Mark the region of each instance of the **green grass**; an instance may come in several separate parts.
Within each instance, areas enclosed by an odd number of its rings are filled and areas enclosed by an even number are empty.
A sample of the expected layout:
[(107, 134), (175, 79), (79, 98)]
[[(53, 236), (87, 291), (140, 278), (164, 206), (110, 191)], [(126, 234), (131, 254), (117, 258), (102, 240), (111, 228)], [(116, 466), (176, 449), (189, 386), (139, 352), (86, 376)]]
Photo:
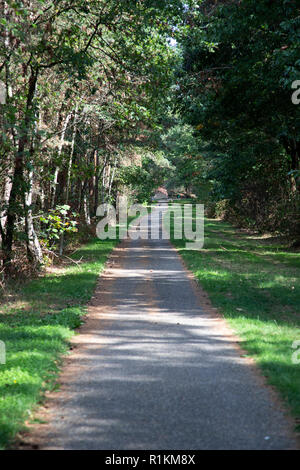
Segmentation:
[(284, 244), (276, 239), (248, 235), (244, 232), (238, 232), (230, 224), (214, 220), (205, 220), (205, 247), (199, 251), (188, 251), (184, 249), (185, 241), (172, 240), (186, 263), (209, 295), (213, 305), (218, 308), (242, 340), (242, 346), (257, 363), (270, 384), (276, 387), (296, 419), (297, 429), (300, 430), (300, 364), (292, 364), (292, 343), (300, 338), (300, 254), (288, 250)]
[(16, 434), (24, 428), (24, 422), (31, 419), (36, 405), (42, 402), (45, 391), (54, 389), (61, 362), (61, 356), (68, 351), (70, 338), (74, 335), (74, 330), (82, 323), (86, 310), (86, 305), (93, 293), (99, 273), (103, 268), (108, 255), (116, 244), (116, 241), (101, 241), (97, 239), (90, 242), (75, 253), (72, 259), (81, 260), (79, 265), (74, 264), (56, 270), (52, 273), (29, 282), (24, 285), (15, 286), (6, 300), (1, 306), (0, 313), (0, 340), (5, 342), (6, 348), (6, 365), (0, 365), (0, 449), (6, 447)]

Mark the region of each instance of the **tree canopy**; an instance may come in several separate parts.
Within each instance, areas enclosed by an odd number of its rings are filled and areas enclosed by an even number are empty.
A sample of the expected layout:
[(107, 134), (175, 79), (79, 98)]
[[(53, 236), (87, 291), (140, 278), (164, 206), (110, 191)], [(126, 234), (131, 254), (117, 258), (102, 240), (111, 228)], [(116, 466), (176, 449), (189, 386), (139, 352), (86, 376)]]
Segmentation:
[(14, 250), (25, 249), (29, 263), (43, 263), (43, 250), (56, 240), (56, 248), (63, 252), (66, 240), (64, 234), (82, 225), (90, 225), (100, 202), (114, 201), (122, 191), (142, 202), (150, 199), (156, 187), (164, 185), (175, 192), (180, 190), (203, 199), (214, 212), (220, 207), (240, 224), (264, 230), (283, 230), (298, 234), (300, 131), (299, 107), (291, 97), (300, 77), (300, 26), (299, 7), (296, 0), (252, 0), (154, 1), (8, 0), (0, 3), (0, 81), (1, 93), (0, 116), (0, 195), (2, 258), (5, 269), (11, 271), (15, 262)]
[[(299, 189), (300, 123), (299, 107), (292, 103), (293, 84), (300, 75), (300, 29), (299, 6), (296, 1), (264, 0), (259, 2), (246, 0), (242, 1), (199, 2), (188, 11), (185, 25), (179, 38), (182, 51), (182, 61), (177, 73), (177, 103), (181, 114), (194, 129), (204, 142), (209, 143), (208, 154), (210, 169), (207, 175), (213, 182), (213, 189), (216, 200), (228, 199), (231, 208), (256, 225), (269, 229), (277, 229), (282, 221), (282, 228), (291, 222), (297, 225), (297, 212), (299, 208)], [(278, 210), (274, 212), (274, 204)]]

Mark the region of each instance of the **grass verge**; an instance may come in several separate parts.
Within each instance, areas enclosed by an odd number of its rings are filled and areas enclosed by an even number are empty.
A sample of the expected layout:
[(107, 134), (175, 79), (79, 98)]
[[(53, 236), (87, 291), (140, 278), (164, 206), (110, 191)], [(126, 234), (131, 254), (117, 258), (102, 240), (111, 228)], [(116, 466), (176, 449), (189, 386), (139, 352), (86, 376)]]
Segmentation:
[[(172, 240), (186, 263), (208, 294), (212, 303), (223, 315), (242, 340), (242, 346), (257, 363), (270, 384), (276, 387), (296, 420), (296, 429), (300, 432), (300, 363), (295, 363), (300, 357), (300, 254), (289, 250), (284, 244), (276, 239), (239, 232), (227, 223), (214, 220), (205, 220), (205, 247), (199, 251), (188, 251), (184, 249), (185, 240)], [(299, 341), (297, 348), (294, 341)]]
[(53, 269), (53, 272), (22, 285), (15, 286), (1, 306), (0, 311), (0, 341), (4, 342), (6, 349), (6, 364), (0, 364), (0, 449), (5, 448), (13, 438), (16, 433), (24, 429), (24, 422), (31, 419), (35, 406), (43, 401), (45, 391), (54, 389), (61, 362), (61, 356), (68, 351), (70, 338), (74, 335), (74, 331), (83, 321), (83, 317), (86, 312), (86, 305), (93, 293), (98, 277), (104, 266), (106, 260), (117, 241), (103, 241), (95, 239), (81, 248), (71, 257), (75, 260), (80, 260), (79, 264), (73, 264), (63, 268)]

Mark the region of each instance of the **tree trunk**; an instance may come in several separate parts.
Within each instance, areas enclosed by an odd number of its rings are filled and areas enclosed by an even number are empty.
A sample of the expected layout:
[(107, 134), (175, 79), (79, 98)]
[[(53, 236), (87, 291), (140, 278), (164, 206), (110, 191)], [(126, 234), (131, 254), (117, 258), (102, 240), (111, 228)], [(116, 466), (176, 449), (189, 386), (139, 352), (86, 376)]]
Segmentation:
[(12, 172), (10, 168), (8, 175), (5, 177), (4, 184), (4, 190), (1, 196), (1, 199), (3, 203), (3, 209), (0, 216), (2, 229), (5, 232), (6, 223), (7, 217), (6, 213), (7, 211), (6, 207), (8, 204), (12, 187)]
[[(75, 141), (77, 130), (77, 120), (78, 108), (78, 104), (76, 104), (76, 106), (74, 114), (74, 120), (72, 138), (70, 155), (69, 158), (67, 176), (66, 189), (65, 204), (68, 205), (69, 200), (70, 186), (71, 172), (74, 153), (75, 145)], [(62, 256), (64, 248), (64, 232), (63, 232), (60, 237), (60, 241), (59, 252), (60, 256)], [(65, 218), (64, 216), (63, 221), (65, 224)]]
[[(62, 130), (60, 142), (58, 152), (58, 159), (62, 158), (61, 157), (62, 152), (65, 140), (65, 136), (69, 121), (70, 121), (71, 115), (72, 114), (68, 114), (64, 122)], [(56, 190), (58, 182), (58, 176), (60, 169), (61, 168), (57, 165), (55, 169), (55, 171), (52, 186), (51, 204), (51, 208), (55, 208), (56, 196)]]
[[(25, 204), (24, 208), (25, 216), (25, 225), (26, 239), (27, 257), (29, 262), (39, 265), (43, 264), (43, 254), (41, 248), (40, 243), (35, 231), (33, 221), (32, 207), (33, 185), (33, 171), (32, 169), (28, 172), (26, 184), (28, 189), (25, 195)], [(33, 168), (33, 160), (35, 148), (35, 142), (39, 143), (38, 142), (38, 126), (36, 120), (35, 132), (31, 139), (30, 154), (30, 168)]]
[(27, 251), (27, 257), (29, 261), (39, 264), (43, 264), (43, 255), (39, 241), (35, 231), (33, 223), (32, 208), (33, 181), (33, 171), (30, 170), (28, 180), (29, 188), (26, 194), (25, 199), (25, 228), (27, 237), (26, 241)]
[(96, 215), (97, 209), (99, 205), (99, 183), (100, 175), (99, 158), (99, 154), (98, 150), (95, 150), (94, 158), (95, 164), (95, 168), (94, 187), (94, 215)]
[(91, 224), (90, 213), (90, 207), (89, 200), (87, 196), (87, 192), (88, 184), (86, 181), (83, 185), (83, 207), (85, 223), (89, 226)]
[(2, 244), (3, 254), (3, 264), (6, 269), (10, 265), (12, 258), (12, 251), (13, 241), (17, 212), (19, 207), (18, 203), (18, 199), (21, 199), (23, 208), (25, 204), (25, 197), (26, 187), (24, 179), (24, 167), (25, 151), (28, 144), (29, 138), (31, 115), (32, 108), (36, 87), (38, 75), (38, 70), (32, 70), (29, 82), (26, 107), (23, 128), (23, 132), (19, 139), (18, 149), (15, 158), (14, 171), (11, 190), (9, 200), (7, 213), (6, 228), (4, 239)]
[(111, 192), (114, 179), (117, 163), (117, 157), (115, 157), (114, 165), (112, 170), (109, 183), (108, 194), (109, 198), (111, 196)]
[[(2, 116), (0, 116), (1, 119), (0, 124), (2, 129), (0, 137), (0, 141), (7, 153), (8, 154), (6, 158), (7, 162), (7, 167), (5, 168), (7, 172), (4, 178), (4, 188), (1, 195), (2, 208), (0, 212), (0, 227), (1, 243), (3, 244), (5, 236), (7, 217), (7, 210), (9, 202), (12, 186), (13, 171), (14, 171), (10, 153), (10, 148), (5, 145), (2, 137), (8, 132), (12, 146), (14, 146), (15, 130), (12, 124), (7, 122), (4, 111)], [(7, 61), (5, 65), (5, 102), (7, 105), (12, 97), (12, 90), (10, 82), (10, 75), (9, 62)], [(7, 55), (10, 50), (10, 36), (9, 31), (6, 27), (4, 30), (4, 44)], [(7, 2), (4, 1), (1, 9), (1, 13), (5, 19), (9, 20), (9, 10)]]
[[(300, 153), (300, 142), (299, 142), (294, 139), (284, 137), (282, 140), (285, 149), (288, 154), (291, 158), (291, 161), (290, 170), (298, 172), (299, 171)], [(300, 189), (299, 185), (297, 185), (297, 181), (298, 175), (291, 174), (290, 180), (291, 179), (292, 192), (295, 193)]]

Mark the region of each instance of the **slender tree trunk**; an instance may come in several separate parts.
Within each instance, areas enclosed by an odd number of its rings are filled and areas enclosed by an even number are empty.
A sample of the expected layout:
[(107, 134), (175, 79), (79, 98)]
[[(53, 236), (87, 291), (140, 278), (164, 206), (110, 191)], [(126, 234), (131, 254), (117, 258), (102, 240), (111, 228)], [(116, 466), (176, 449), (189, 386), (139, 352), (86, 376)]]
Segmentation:
[(2, 201), (3, 205), (3, 209), (1, 212), (0, 219), (1, 217), (1, 222), (2, 230), (5, 232), (7, 217), (6, 212), (7, 214), (7, 207), (9, 200), (12, 187), (12, 169), (9, 169), (9, 172), (7, 176), (5, 176), (4, 185), (4, 190), (2, 195), (1, 196)]
[(95, 168), (94, 187), (94, 215), (96, 215), (97, 209), (99, 205), (99, 183), (100, 175), (99, 158), (99, 154), (98, 150), (95, 150), (94, 158), (95, 164)]
[(106, 166), (104, 166), (102, 174), (102, 183), (101, 188), (102, 200), (102, 204), (104, 204), (105, 200), (105, 180)]
[(108, 193), (110, 182), (111, 172), (112, 166), (111, 168), (111, 164), (110, 162), (107, 168), (106, 176), (105, 187)]
[(33, 171), (31, 170), (28, 176), (28, 182), (29, 188), (26, 194), (25, 199), (25, 226), (27, 238), (26, 240), (27, 252), (27, 256), (29, 261), (39, 264), (43, 264), (43, 256), (40, 244), (34, 228), (32, 210), (33, 181)]
[(90, 207), (89, 200), (87, 196), (87, 194), (88, 182), (85, 182), (83, 186), (83, 207), (85, 223), (89, 226), (91, 224), (90, 211)]
[[(71, 114), (68, 114), (63, 124), (63, 125), (60, 142), (58, 152), (58, 160), (60, 160), (65, 140), (65, 136), (68, 125), (71, 118)], [(58, 182), (58, 175), (60, 170), (60, 166), (57, 165), (55, 169), (52, 186), (51, 205), (52, 209), (53, 208), (55, 207), (56, 197), (56, 190)]]
[[(25, 204), (24, 208), (25, 216), (25, 223), (26, 239), (27, 255), (28, 261), (35, 264), (40, 265), (43, 263), (43, 254), (41, 248), (40, 243), (35, 231), (33, 221), (32, 205), (33, 199), (33, 179), (34, 175), (32, 169), (27, 172), (26, 184), (28, 189), (25, 195)], [(35, 121), (35, 130), (34, 134), (31, 139), (30, 156), (30, 168), (33, 168), (33, 160), (35, 148), (35, 143), (38, 143), (38, 128), (37, 121)]]
[(25, 155), (24, 155), (29, 139), (30, 126), (32, 106), (36, 88), (38, 73), (36, 70), (32, 70), (29, 82), (26, 107), (24, 121), (23, 132), (19, 139), (18, 150), (15, 157), (15, 163), (12, 184), (8, 206), (5, 237), (2, 244), (3, 252), (3, 263), (5, 268), (8, 267), (12, 259), (12, 251), (14, 231), (18, 207), (18, 199), (21, 199), (23, 208), (25, 204), (25, 194), (26, 190), (24, 178), (24, 163)]
[(76, 104), (76, 108), (74, 114), (74, 121), (72, 137), (71, 148), (68, 164), (67, 179), (66, 187), (66, 191), (65, 204), (68, 204), (69, 200), (70, 188), (71, 172), (73, 159), (75, 146), (75, 142), (77, 130), (77, 122), (78, 108), (78, 104)]
[[(7, 153), (6, 159), (7, 161), (7, 166), (5, 165), (7, 172), (4, 178), (4, 189), (1, 195), (2, 204), (3, 206), (0, 214), (1, 242), (3, 243), (5, 236), (7, 217), (7, 211), (12, 187), (13, 169), (10, 152), (10, 148), (5, 145), (2, 137), (7, 133), (13, 147), (14, 143), (14, 139), (15, 133), (13, 128), (7, 123), (4, 112), (2, 117), (0, 115), (0, 123), (2, 130), (0, 137), (0, 141)], [(9, 63), (7, 60), (5, 67), (5, 83), (3, 83), (5, 90), (4, 102), (9, 104), (9, 101), (12, 97), (12, 90), (10, 82), (10, 72)], [(8, 29), (4, 28), (4, 41), (5, 49), (8, 55), (10, 49), (10, 37)], [(4, 19), (9, 19), (9, 11), (7, 2), (4, 0), (2, 12)]]
[(103, 164), (101, 171), (99, 175), (99, 182), (101, 177), (101, 195), (102, 205), (105, 201), (105, 185), (106, 173), (106, 169), (108, 158), (106, 155)]
[[(293, 140), (291, 146), (292, 150), (291, 154), (292, 162), (292, 170), (299, 172), (300, 152), (300, 143), (295, 140)], [(299, 177), (298, 173), (297, 175), (292, 175), (292, 184), (293, 192), (295, 193), (300, 190), (300, 186), (297, 184), (297, 180)]]
[(114, 163), (110, 178), (108, 192), (109, 197), (111, 196), (112, 184), (113, 186), (114, 179), (117, 163), (117, 158), (116, 156)]
[[(77, 120), (78, 108), (78, 104), (76, 104), (76, 106), (74, 114), (74, 121), (72, 137), (71, 148), (68, 165), (67, 176), (66, 189), (65, 204), (68, 205), (69, 201), (70, 188), (71, 172), (74, 153), (75, 146), (75, 142), (77, 130)], [(60, 256), (62, 256), (64, 248), (64, 232), (63, 232), (60, 237), (60, 241), (59, 252)], [(65, 222), (65, 218), (64, 216), (63, 222)]]
[(41, 187), (40, 190), (40, 199), (41, 209), (44, 210), (45, 210), (45, 192), (43, 187)]
[[(300, 142), (298, 142), (294, 139), (293, 139), (286, 137), (282, 138), (282, 142), (287, 153), (291, 157), (291, 161), (290, 170), (295, 171), (299, 171), (300, 153)], [(299, 185), (297, 185), (297, 182), (296, 178), (294, 174), (291, 174), (290, 179), (291, 180), (292, 192), (295, 193), (297, 192), (297, 186), (299, 191), (300, 189)]]

